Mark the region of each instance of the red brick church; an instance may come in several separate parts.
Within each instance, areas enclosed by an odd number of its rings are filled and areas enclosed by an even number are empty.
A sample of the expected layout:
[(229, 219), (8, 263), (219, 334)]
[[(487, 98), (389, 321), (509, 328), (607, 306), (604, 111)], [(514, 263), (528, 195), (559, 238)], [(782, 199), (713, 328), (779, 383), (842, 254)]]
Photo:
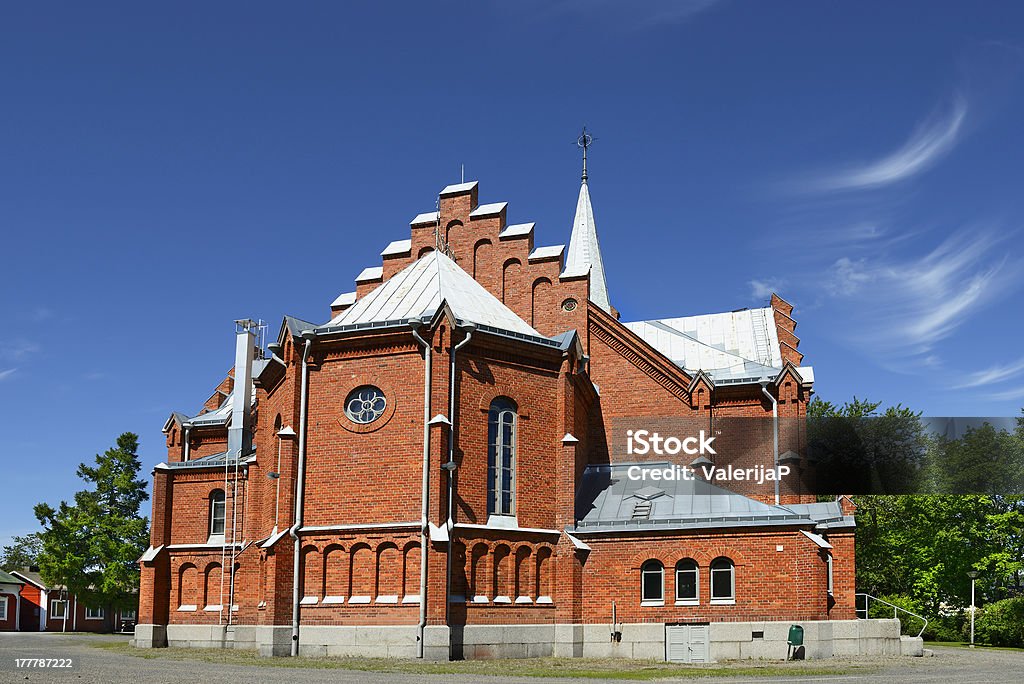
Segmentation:
[[(701, 661), (733, 657), (777, 657), (790, 623), (804, 624), (810, 658), (849, 651), (866, 634), (855, 619), (853, 511), (846, 498), (820, 503), (790, 482), (725, 486), (713, 480), (636, 480), (629, 473), (659, 464), (621, 449), (626, 428), (683, 425), (694, 434), (744, 417), (767, 427), (766, 438), (733, 440), (732, 449), (745, 464), (802, 466), (801, 431), (779, 426), (804, 415), (814, 374), (802, 361), (792, 307), (776, 295), (765, 308), (624, 323), (606, 279), (585, 166), (568, 247), (535, 245), (535, 223), (509, 223), (507, 202), (481, 203), (476, 181), (441, 190), (435, 210), (413, 217), (407, 236), (383, 247), (381, 263), (362, 270), (352, 291), (334, 298), (326, 323), (285, 317), (276, 340), (261, 349), (252, 322), (238, 322), (234, 367), (195, 416), (174, 413), (164, 425), (168, 458), (153, 470), (152, 545), (144, 555), (137, 646), (217, 646), (258, 648), (262, 654), (381, 655), (440, 659), (503, 656), (615, 656)], [(681, 287), (683, 302), (696, 300), (700, 289)], [(714, 463), (714, 454), (683, 462)]]

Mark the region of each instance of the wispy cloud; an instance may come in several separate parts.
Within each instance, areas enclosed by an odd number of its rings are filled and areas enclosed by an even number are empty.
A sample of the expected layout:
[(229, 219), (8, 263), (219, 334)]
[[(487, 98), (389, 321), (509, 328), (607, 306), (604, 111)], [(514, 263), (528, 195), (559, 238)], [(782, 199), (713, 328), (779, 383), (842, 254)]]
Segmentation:
[(748, 283), (751, 289), (751, 298), (760, 301), (767, 300), (774, 293), (783, 289), (783, 282), (779, 279), (773, 278), (758, 280), (752, 280)]
[(1013, 363), (1002, 365), (995, 365), (983, 370), (968, 374), (962, 382), (953, 386), (955, 388), (968, 388), (999, 383), (1017, 376), (1024, 372), (1024, 358)]
[(593, 22), (621, 28), (642, 29), (661, 26), (682, 24), (718, 5), (723, 4), (724, 0), (647, 0), (643, 2), (623, 3), (618, 0), (558, 0), (541, 4), (539, 7), (531, 3), (510, 3), (511, 8), (532, 7), (535, 16), (538, 12), (546, 16), (572, 15)]
[(12, 369), (0, 370), (0, 382), (6, 380), (17, 371), (17, 368), (10, 368)]
[(12, 361), (20, 361), (39, 350), (39, 345), (29, 340), (19, 338), (6, 342), (0, 343), (0, 358)]
[(1006, 401), (1020, 399), (1024, 398), (1024, 387), (1020, 387), (1014, 389), (991, 393), (987, 395), (987, 398), (998, 401)]
[(1022, 273), (1021, 262), (1012, 262), (1002, 255), (999, 246), (1003, 240), (991, 232), (977, 230), (957, 232), (924, 256), (901, 259), (868, 257), (858, 259), (840, 258), (831, 267), (817, 288), (836, 298), (835, 307), (842, 311), (848, 335), (893, 358), (912, 359), (918, 364), (934, 366), (938, 359), (932, 352), (933, 346), (966, 323), (975, 312), (1018, 281)]
[(816, 191), (844, 191), (878, 189), (910, 178), (927, 170), (953, 149), (963, 133), (963, 125), (967, 115), (967, 103), (964, 97), (958, 95), (945, 113), (934, 113), (919, 124), (900, 148), (878, 160), (842, 169), (806, 183), (809, 190)]

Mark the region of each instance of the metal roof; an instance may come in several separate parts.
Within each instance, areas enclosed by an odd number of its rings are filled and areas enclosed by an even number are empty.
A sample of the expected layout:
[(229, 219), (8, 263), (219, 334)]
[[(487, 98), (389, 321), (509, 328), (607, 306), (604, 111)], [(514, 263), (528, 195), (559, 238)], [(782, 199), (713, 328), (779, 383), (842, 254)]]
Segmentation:
[(418, 214), (410, 221), (410, 225), (413, 226), (428, 224), (437, 222), (439, 218), (439, 212), (435, 211)]
[(173, 469), (182, 469), (212, 467), (222, 467), (225, 465), (233, 465), (238, 459), (237, 455), (229, 456), (227, 451), (185, 461), (166, 463), (166, 467)]
[(430, 252), (411, 264), (363, 297), (320, 329), (347, 326), (370, 327), (374, 325), (433, 316), (445, 302), (459, 320), (535, 337), (544, 337), (489, 292), (448, 257), (435, 250)]
[(356, 278), (356, 283), (375, 280), (383, 277), (383, 267), (379, 266), (374, 267), (366, 267)]
[(508, 203), (506, 202), (501, 202), (497, 203), (479, 205), (469, 213), (470, 218), (478, 218), (498, 215), (503, 210), (507, 207)]
[(528, 261), (556, 258), (561, 256), (565, 249), (564, 245), (554, 245), (535, 248), (528, 256)]
[(350, 306), (357, 300), (357, 292), (347, 292), (339, 294), (337, 298), (331, 304), (332, 307), (345, 306)]
[(471, 181), (447, 186), (439, 193), (441, 196), (453, 194), (457, 194), (470, 191), (474, 187), (478, 185), (478, 181)]
[(591, 532), (658, 529), (701, 529), (752, 526), (801, 525), (815, 524), (815, 520), (806, 512), (795, 511), (788, 507), (770, 505), (727, 490), (702, 480), (635, 480), (628, 477), (628, 469), (636, 464), (645, 468), (667, 468), (672, 466), (668, 461), (587, 466), (578, 492), (575, 533)]
[(507, 239), (527, 236), (533, 232), (535, 225), (534, 221), (529, 223), (515, 224), (507, 225), (499, 234), (499, 239)]
[(587, 182), (585, 177), (580, 190), (563, 276), (568, 277), (583, 276), (590, 272), (590, 300), (607, 312), (611, 309), (604, 266)]
[(783, 364), (773, 310), (769, 307), (723, 313), (625, 323), (627, 327), (676, 364), (689, 371), (705, 370), (715, 382), (755, 382), (762, 376), (773, 378), (781, 371)]
[(381, 253), (381, 257), (388, 256), (406, 254), (411, 253), (411, 239), (410, 239), (392, 241)]

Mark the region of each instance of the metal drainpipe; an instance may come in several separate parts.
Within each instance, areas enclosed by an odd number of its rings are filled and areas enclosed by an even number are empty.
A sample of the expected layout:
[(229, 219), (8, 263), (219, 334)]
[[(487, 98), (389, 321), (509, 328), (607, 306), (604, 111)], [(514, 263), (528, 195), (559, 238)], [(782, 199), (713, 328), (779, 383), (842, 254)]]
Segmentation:
[(448, 496), (447, 509), (448, 546), (447, 550), (445, 611), (446, 621), (450, 610), (451, 587), (452, 581), (452, 560), (454, 544), (454, 532), (453, 509), (455, 467), (454, 460), (454, 450), (456, 427), (459, 421), (455, 405), (456, 354), (462, 347), (469, 343), (476, 328), (474, 323), (466, 323), (460, 328), (466, 333), (466, 337), (459, 343), (452, 347), (450, 358), (449, 399), (449, 418), (450, 422), (448, 447), (449, 457), (446, 469), (448, 474)]
[(300, 429), (298, 437), (298, 463), (295, 508), (295, 521), (288, 533), (294, 540), (293, 577), (292, 634), (291, 653), (293, 657), (298, 655), (299, 633), (300, 588), (299, 584), (300, 566), (300, 541), (297, 531), (302, 526), (305, 467), (308, 390), (308, 362), (314, 335), (311, 331), (304, 331), (302, 336), (305, 340), (302, 362), (300, 398)]
[[(774, 457), (774, 466), (777, 473), (779, 460), (779, 443), (778, 420), (778, 400), (767, 391), (767, 386), (770, 381), (766, 378), (762, 378), (760, 383), (763, 394), (772, 402), (773, 410)], [(780, 485), (777, 475), (774, 481), (774, 496), (776, 505), (780, 505)]]
[(420, 583), (419, 594), (420, 600), (417, 636), (417, 658), (424, 658), (424, 634), (427, 616), (426, 597), (428, 540), (429, 526), (428, 528), (429, 466), (431, 389), (432, 385), (432, 356), (430, 344), (420, 335), (419, 330), (422, 323), (414, 319), (410, 324), (413, 336), (424, 349), (425, 367), (424, 392), (423, 458), (422, 471), (421, 536)]
[(192, 427), (192, 423), (184, 423), (183, 426), (185, 430), (185, 434), (184, 453), (184, 461), (187, 462), (190, 460), (190, 434)]

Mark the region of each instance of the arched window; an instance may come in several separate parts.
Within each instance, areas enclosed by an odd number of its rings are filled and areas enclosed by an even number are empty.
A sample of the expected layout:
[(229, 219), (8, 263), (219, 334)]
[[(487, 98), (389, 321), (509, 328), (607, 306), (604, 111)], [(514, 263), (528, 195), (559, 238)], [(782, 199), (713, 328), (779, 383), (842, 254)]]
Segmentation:
[(209, 524), (210, 536), (223, 536), (225, 533), (225, 494), (223, 490), (219, 489), (214, 489), (210, 495)]
[(699, 571), (697, 563), (692, 559), (687, 558), (679, 561), (676, 565), (675, 575), (676, 601), (684, 603), (698, 603), (699, 599)]
[(515, 515), (515, 476), (517, 413), (515, 404), (507, 397), (499, 397), (492, 402), (489, 409), (488, 468), (488, 515)]
[(733, 562), (730, 558), (720, 557), (711, 562), (710, 568), (711, 590), (711, 602), (732, 603), (735, 599), (735, 571)]
[(656, 560), (648, 560), (641, 566), (641, 600), (642, 604), (662, 604), (664, 600), (664, 569), (662, 564)]

